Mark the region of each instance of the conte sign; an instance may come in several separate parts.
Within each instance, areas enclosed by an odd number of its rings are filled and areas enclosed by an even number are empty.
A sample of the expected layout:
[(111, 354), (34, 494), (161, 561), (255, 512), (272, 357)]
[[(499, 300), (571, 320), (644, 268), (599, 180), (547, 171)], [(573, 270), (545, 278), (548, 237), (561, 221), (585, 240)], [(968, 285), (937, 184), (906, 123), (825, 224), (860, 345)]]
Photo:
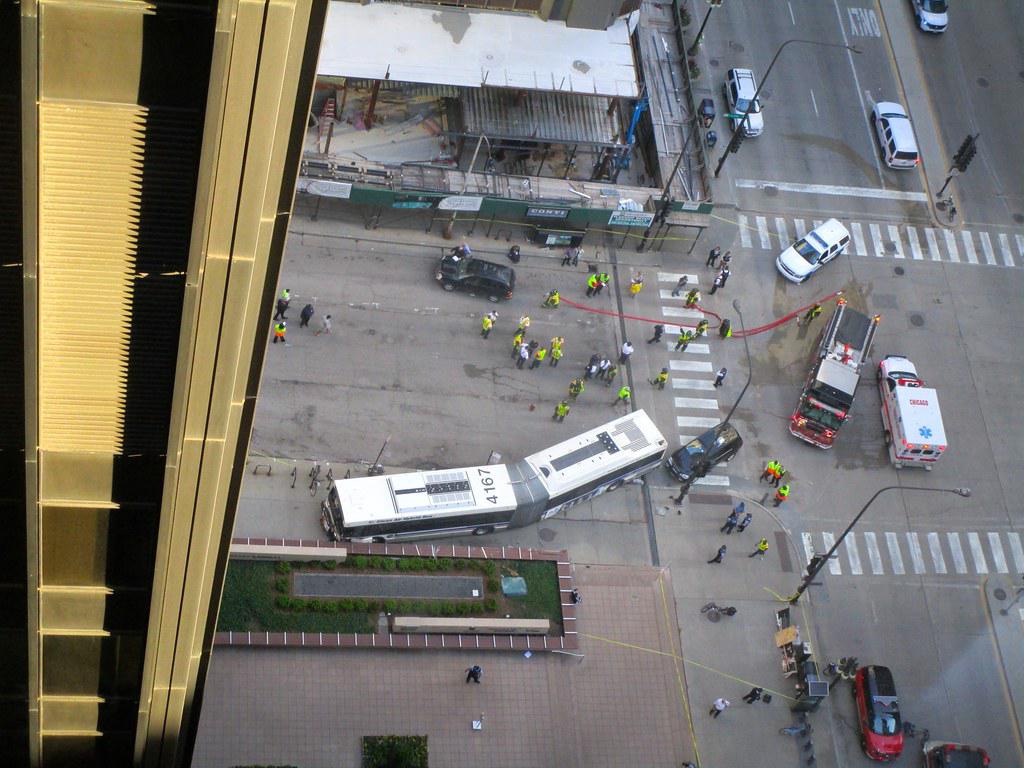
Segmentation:
[(608, 221), (608, 225), (614, 225), (630, 227), (649, 227), (653, 222), (656, 214), (647, 212), (617, 210), (612, 212)]
[(566, 219), (570, 213), (570, 209), (560, 208), (532, 207), (528, 207), (526, 211), (526, 218), (533, 218)]
[(438, 205), (438, 210), (455, 211), (479, 211), (482, 204), (483, 198), (476, 196), (450, 196), (442, 199)]

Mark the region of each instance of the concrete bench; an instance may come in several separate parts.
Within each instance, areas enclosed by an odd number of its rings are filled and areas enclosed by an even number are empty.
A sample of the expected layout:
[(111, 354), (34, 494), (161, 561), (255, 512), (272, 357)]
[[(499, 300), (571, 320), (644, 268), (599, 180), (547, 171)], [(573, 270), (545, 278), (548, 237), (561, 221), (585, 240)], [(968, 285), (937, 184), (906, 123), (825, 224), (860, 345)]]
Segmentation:
[(392, 633), (417, 633), (432, 634), (436, 633), (459, 634), (508, 634), (545, 635), (549, 633), (551, 623), (546, 619), (526, 619), (431, 617), (401, 616), (392, 616), (390, 620)]
[(315, 548), (296, 546), (270, 545), (231, 544), (229, 557), (237, 559), (264, 559), (294, 561), (334, 561), (341, 562), (347, 560), (347, 550), (343, 548)]

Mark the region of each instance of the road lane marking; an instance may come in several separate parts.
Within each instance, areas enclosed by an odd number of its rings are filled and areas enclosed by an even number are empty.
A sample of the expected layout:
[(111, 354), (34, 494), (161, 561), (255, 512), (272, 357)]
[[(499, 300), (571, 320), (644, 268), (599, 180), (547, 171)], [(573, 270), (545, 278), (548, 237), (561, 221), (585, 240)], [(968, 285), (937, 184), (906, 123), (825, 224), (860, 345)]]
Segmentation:
[(1000, 249), (1002, 253), (1005, 266), (1011, 267), (1015, 266), (1015, 264), (1012, 256), (1012, 252), (1009, 240), (1008, 235), (1004, 233), (1000, 233), (998, 237), (1000, 245)]
[(907, 232), (908, 240), (910, 245), (912, 258), (915, 260), (923, 260), (923, 255), (916, 228), (907, 226)]
[[(680, 354), (691, 354), (704, 355), (709, 354), (710, 347), (708, 344), (690, 343), (687, 348), (685, 353), (680, 352)], [(666, 349), (670, 352), (675, 352), (675, 342), (670, 340), (666, 342)]]
[(701, 361), (679, 360), (670, 360), (670, 366), (671, 370), (687, 371), (694, 372), (706, 372), (710, 373), (714, 370), (711, 362)]
[(947, 537), (954, 563), (955, 570), (960, 574), (967, 574), (967, 569), (966, 561), (961, 544), (959, 534), (955, 532), (948, 532)]
[(800, 218), (796, 218), (794, 221), (795, 235), (797, 239), (804, 237), (807, 233), (804, 220)]
[(895, 258), (899, 259), (903, 259), (905, 258), (902, 247), (902, 242), (900, 237), (898, 228), (893, 225), (888, 225), (888, 233), (891, 241), (895, 247)]
[(813, 222), (814, 228), (816, 229), (818, 228), (824, 223), (823, 220), (817, 220), (816, 218)]
[(740, 213), (737, 218), (741, 244), (745, 248), (750, 248), (752, 244), (750, 233), (748, 217)]
[(699, 310), (673, 307), (662, 307), (661, 310), (664, 317), (678, 317), (694, 319), (703, 319), (704, 313)]
[(769, 249), (771, 245), (766, 217), (762, 216), (758, 216), (755, 218), (760, 241), (760, 245), (762, 249)]
[(951, 230), (943, 230), (943, 234), (945, 239), (948, 253), (951, 261), (956, 263), (960, 262), (955, 236)]
[(884, 569), (882, 564), (881, 555), (877, 542), (876, 535), (874, 532), (867, 532), (863, 534), (867, 548), (872, 571), (876, 575), (880, 575), (884, 573)]
[(776, 216), (775, 221), (776, 230), (778, 234), (780, 246), (781, 247), (790, 242), (788, 232), (787, 224), (784, 218)]
[[(842, 575), (841, 563), (835, 553), (829, 560), (828, 564), (830, 571), (833, 575)], [(824, 532), (822, 535), (825, 548), (823, 554), (829, 552), (835, 544), (835, 536), (830, 532)]]
[(809, 89), (813, 107), (816, 117), (820, 117), (819, 111), (817, 105), (815, 95), (813, 89)]
[(982, 231), (979, 235), (987, 264), (993, 266), (997, 264), (995, 254), (990, 237), (988, 232)]
[(694, 417), (684, 416), (680, 416), (676, 419), (678, 427), (700, 427), (705, 429), (716, 426), (720, 423), (721, 419), (717, 418)]
[(715, 392), (715, 383), (709, 379), (672, 379), (672, 389), (698, 389), (710, 392)]
[(926, 570), (921, 546), (917, 532), (907, 532), (906, 537), (911, 556), (912, 561), (915, 574), (924, 574)]
[(1024, 574), (1024, 548), (1021, 541), (1020, 535), (1016, 532), (1010, 532), (1007, 534), (1016, 572), (1020, 574)]
[(1024, 259), (1024, 236), (1018, 234), (1014, 236), (1017, 245), (1018, 253)]
[(968, 541), (975, 567), (976, 574), (984, 574), (988, 573), (988, 568), (981, 542), (979, 535), (975, 532), (967, 532)]
[(807, 565), (815, 554), (813, 542), (812, 534), (808, 532), (803, 532), (801, 536)]
[(795, 19), (792, 6), (790, 2), (786, 2), (789, 10), (789, 14), (791, 18), (791, 21), (794, 26), (796, 25)]
[(972, 233), (968, 230), (961, 230), (961, 236), (967, 261), (972, 264), (978, 264), (978, 260), (976, 254), (974, 246)]
[(669, 272), (658, 272), (658, 281), (663, 282), (677, 283), (679, 279), (685, 275), (688, 279), (689, 283), (694, 284), (698, 282), (699, 278), (698, 274)]
[(995, 568), (1000, 573), (1008, 573), (1009, 571), (1005, 555), (999, 534), (995, 532), (990, 532), (987, 534)]
[[(835, 185), (829, 185), (749, 179), (738, 179), (734, 182), (736, 187), (752, 189), (763, 191), (767, 188), (773, 188), (782, 192), (787, 192), (880, 199), (888, 199), (915, 202), (926, 202), (930, 199), (926, 193), (892, 190), (888, 190), (883, 187), (858, 187)], [(878, 152), (872, 150), (877, 165), (878, 161)], [(864, 109), (864, 115), (868, 114), (870, 110)], [(870, 126), (868, 128), (870, 137)]]
[(875, 256), (879, 258), (883, 257), (885, 255), (885, 251), (879, 224), (870, 223), (869, 226), (872, 241), (874, 248)]
[(941, 574), (946, 574), (947, 570), (938, 533), (927, 533), (930, 553), (936, 573)]
[(696, 485), (717, 486), (723, 487), (731, 485), (728, 476), (722, 475), (710, 474), (703, 477), (695, 479), (694, 482)]
[(864, 238), (862, 225), (858, 222), (853, 222), (851, 225), (851, 231), (857, 255), (863, 256), (867, 255), (867, 250)]
[(855, 540), (856, 535), (852, 530), (845, 540), (847, 554), (851, 569), (851, 572), (855, 575), (861, 575), (863, 572), (860, 559), (860, 555)]
[(886, 532), (885, 535), (887, 546), (893, 567), (894, 573), (902, 576), (905, 572), (901, 552), (896, 533), (892, 532)]
[(936, 230), (933, 228), (925, 228), (925, 234), (928, 245), (928, 250), (932, 261), (941, 261), (941, 252), (937, 241)]
[(684, 408), (705, 409), (716, 410), (720, 407), (717, 399), (685, 397), (675, 397), (674, 402), (675, 408)]

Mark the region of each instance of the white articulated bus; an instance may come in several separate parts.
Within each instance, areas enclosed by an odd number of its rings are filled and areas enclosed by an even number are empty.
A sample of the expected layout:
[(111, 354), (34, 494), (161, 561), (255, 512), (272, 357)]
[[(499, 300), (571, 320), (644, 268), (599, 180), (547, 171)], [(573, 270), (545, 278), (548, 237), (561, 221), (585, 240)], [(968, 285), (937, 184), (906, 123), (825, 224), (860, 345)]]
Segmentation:
[(531, 524), (619, 486), (660, 466), (668, 444), (646, 413), (641, 409), (513, 463), (351, 479), (333, 480), (321, 508), (321, 525), (333, 540), (372, 542), (487, 533)]

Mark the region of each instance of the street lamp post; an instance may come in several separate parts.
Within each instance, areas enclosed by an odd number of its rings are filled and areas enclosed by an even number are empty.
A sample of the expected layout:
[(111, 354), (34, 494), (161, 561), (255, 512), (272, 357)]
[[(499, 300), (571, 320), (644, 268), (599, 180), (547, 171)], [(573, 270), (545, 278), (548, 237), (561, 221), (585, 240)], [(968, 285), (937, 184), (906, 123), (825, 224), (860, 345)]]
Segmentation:
[(746, 382), (737, 399), (722, 423), (729, 423), (732, 416), (745, 394), (752, 380), (752, 365), (749, 347), (749, 342), (745, 330), (745, 324), (742, 315), (738, 299), (732, 302), (733, 307), (739, 317), (740, 323), (741, 333), (744, 343), (747, 361), (748, 373)]
[(758, 103), (758, 97), (770, 73), (783, 49), (791, 43), (800, 43), (828, 47), (844, 48), (858, 55), (862, 51), (855, 46), (843, 44), (822, 42), (817, 40), (797, 39), (790, 39), (783, 42), (775, 53), (757, 88), (746, 110), (744, 110), (742, 120), (734, 132), (715, 169), (714, 176), (718, 177), (727, 157), (736, 151), (742, 135), (749, 123), (749, 113), (751, 108)]
[(787, 600), (791, 605), (795, 605), (800, 597), (820, 571), (825, 565), (876, 498), (884, 492), (892, 490), (905, 490), (953, 493), (965, 498), (971, 495), (970, 488), (933, 488), (910, 486), (887, 486), (877, 491), (860, 510), (826, 554), (822, 556), (816, 556), (808, 567), (807, 574), (794, 594)]
[[(489, 156), (493, 154), (490, 141), (485, 135), (481, 133), (470, 162), (468, 170), (464, 173), (464, 178), (460, 195), (464, 195), (468, 187), (469, 179), (469, 174), (473, 172), (473, 168), (482, 144), (485, 140), (487, 143)], [(443, 236), (446, 239), (451, 238), (457, 216), (457, 211), (453, 211), (451, 216), (444, 229)]]

